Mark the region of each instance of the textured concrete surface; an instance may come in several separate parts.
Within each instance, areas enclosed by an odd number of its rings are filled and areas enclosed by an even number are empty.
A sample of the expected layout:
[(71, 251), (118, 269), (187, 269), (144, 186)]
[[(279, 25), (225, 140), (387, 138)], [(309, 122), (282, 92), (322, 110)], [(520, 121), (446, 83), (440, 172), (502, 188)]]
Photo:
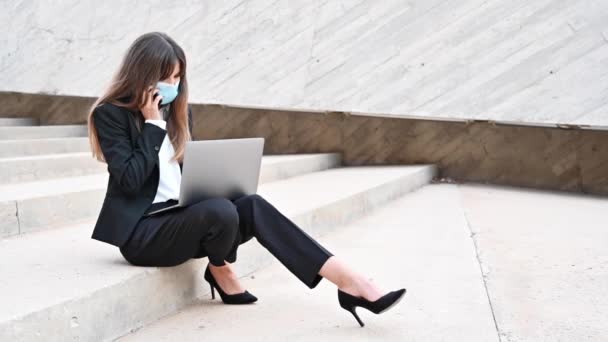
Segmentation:
[[(109, 340), (171, 313), (201, 297), (209, 290), (197, 281), (202, 279), (203, 259), (194, 259), (176, 267), (129, 267), (115, 247), (89, 238), (94, 221), (0, 240), (0, 268), (2, 275), (0, 288), (0, 341), (39, 341), (41, 337), (46, 341), (84, 340), (99, 341)], [(435, 171), (432, 166), (412, 166), (408, 167), (361, 167), (326, 170), (263, 184), (257, 191), (294, 222), (312, 236), (331, 230), (428, 183)], [(238, 254), (246, 261), (242, 263), (240, 271), (250, 272), (269, 262), (271, 257), (261, 249), (251, 249), (252, 244), (244, 244), (245, 249)]]
[(477, 185), (455, 185), (441, 184), (426, 186), (345, 227), (321, 236), (318, 241), (388, 291), (403, 287), (409, 291), (397, 306), (379, 316), (360, 308), (356, 311), (367, 325), (361, 329), (352, 315), (339, 307), (335, 286), (324, 278), (314, 290), (306, 288), (277, 261), (269, 267), (241, 276), (242, 285), (260, 299), (255, 304), (247, 306), (229, 306), (205, 296), (200, 302), (126, 336), (118, 341), (197, 341), (201, 340), (262, 341), (500, 341), (604, 341), (608, 333), (608, 255), (605, 251), (608, 235), (602, 224), (608, 201), (602, 198)]
[(360, 308), (356, 310), (367, 326), (361, 328), (352, 315), (339, 306), (335, 285), (324, 278), (315, 289), (307, 288), (285, 268), (276, 262), (271, 266), (242, 277), (243, 285), (260, 299), (251, 306), (224, 306), (217, 295), (214, 302), (208, 294), (202, 301), (178, 314), (146, 327), (119, 341), (218, 341), (222, 340), (243, 341), (429, 341), (498, 341), (487, 297), (480, 273), (475, 251), (461, 206), (458, 189), (452, 185), (435, 185), (424, 187), (393, 202), (354, 223), (321, 237), (319, 242), (387, 291), (405, 287), (407, 291), (402, 301), (390, 310), (378, 315)]
[(336, 113), (323, 114), (243, 109), (226, 109), (219, 107), (193, 107), (194, 133), (197, 139), (212, 139), (224, 136), (266, 136), (265, 153), (292, 153), (341, 151), (344, 165), (397, 164), (405, 165), (423, 163), (436, 164), (440, 170), (441, 176), (464, 181), (490, 183), (601, 194), (608, 194), (608, 131), (501, 125), (484, 122), (459, 123), (451, 122), (355, 116)]
[(463, 204), (468, 222), (479, 250), (479, 254), (502, 341), (570, 341), (603, 342), (608, 336), (608, 230), (606, 226), (607, 198), (564, 194), (521, 189), (472, 186), (463, 186), (461, 190)]
[(455, 2), (441, 0), (331, 1), (318, 2), (303, 0), (279, 2), (270, 0), (178, 1), (147, 3), (112, 1), (47, 2), (22, 0), (5, 3), (0, 19), (5, 25), (0, 56), (0, 91), (97, 97), (107, 85), (126, 49), (137, 36), (150, 31), (166, 31), (184, 47), (188, 59), (191, 102), (313, 111), (331, 110), (424, 118), (471, 119), (548, 124), (574, 124), (608, 126), (608, 99), (604, 95), (608, 89), (608, 70), (605, 66), (608, 53), (608, 3), (604, 0), (541, 0), (533, 1), (467, 0)]

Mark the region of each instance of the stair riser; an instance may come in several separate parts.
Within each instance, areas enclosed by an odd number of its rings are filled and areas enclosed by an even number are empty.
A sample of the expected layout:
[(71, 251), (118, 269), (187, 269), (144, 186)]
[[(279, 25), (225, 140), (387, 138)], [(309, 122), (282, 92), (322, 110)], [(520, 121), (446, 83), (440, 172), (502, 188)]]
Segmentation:
[[(84, 155), (80, 156), (55, 158), (51, 157), (37, 160), (0, 160), (0, 184), (8, 184), (18, 182), (23, 182), (45, 180), (56, 178), (102, 173), (107, 172), (107, 167), (105, 163), (101, 163), (97, 161), (89, 155)], [(275, 180), (288, 178), (292, 176), (322, 170), (340, 165), (341, 161), (339, 154), (331, 154), (324, 156), (317, 156), (300, 160), (291, 161), (283, 163), (277, 163), (263, 172), (261, 180), (265, 182)]]
[(308, 158), (270, 164), (263, 166), (260, 172), (260, 184), (268, 182), (290, 178), (296, 176), (328, 169), (339, 167), (342, 163), (341, 154), (332, 154), (315, 155)]
[(87, 138), (67, 138), (65, 139), (33, 140), (20, 140), (4, 141), (0, 140), (0, 158), (18, 157), (27, 156), (32, 156), (48, 154), (84, 152), (89, 152), (90, 148), (89, 143)]
[(20, 182), (26, 182), (46, 180), (57, 178), (95, 174), (107, 172), (107, 165), (98, 161), (90, 156), (81, 156), (67, 157), (63, 156), (58, 158), (30, 159), (8, 159), (0, 160), (0, 184), (10, 184)]
[(194, 259), (174, 267), (167, 267), (160, 269), (150, 268), (148, 272), (131, 278), (119, 284), (105, 288), (95, 294), (50, 307), (11, 321), (0, 323), (0, 341), (11, 341), (32, 342), (36, 341), (61, 342), (70, 340), (81, 341), (111, 341), (116, 337), (126, 334), (134, 327), (142, 326), (181, 309), (193, 303), (205, 293), (201, 280), (203, 275), (200, 270), (205, 259)]
[(89, 134), (86, 126), (44, 126), (29, 127), (19, 126), (14, 127), (0, 127), (0, 140), (29, 139), (51, 138), (70, 137), (85, 137)]
[(437, 174), (437, 168), (434, 166), (429, 166), (412, 175), (411, 174), (383, 184), (367, 191), (356, 194), (339, 201), (334, 202), (305, 215), (299, 215), (297, 218), (297, 223), (303, 226), (308, 227), (308, 231), (318, 235), (332, 229), (332, 227), (339, 226), (358, 218), (405, 194), (413, 191), (429, 183)]
[(39, 120), (34, 118), (0, 118), (0, 127), (21, 126), (32, 126), (39, 125)]
[(0, 203), (0, 239), (4, 237), (8, 237), (19, 233), (19, 225), (17, 213), (17, 204), (13, 201), (5, 201)]
[[(100, 184), (98, 189), (88, 190), (22, 200), (0, 201), (0, 238), (58, 227), (78, 221), (94, 218), (98, 215), (106, 192), (107, 180)], [(259, 184), (280, 180), (308, 173), (334, 168), (340, 166), (340, 158), (338, 154), (326, 154), (300, 160), (289, 161), (262, 165)], [(95, 162), (101, 165), (105, 168), (105, 164)]]
[[(66, 302), (38, 312), (0, 324), (0, 340), (39, 341), (41, 335), (48, 341), (82, 340), (109, 341), (175, 312), (189, 305), (208, 299), (209, 289), (208, 285), (203, 279), (203, 272), (208, 258), (194, 259), (176, 267), (148, 268), (145, 273), (135, 276), (120, 284), (102, 289), (93, 295)], [(289, 217), (311, 236), (316, 237), (354, 219), (363, 215), (370, 210), (394, 198), (429, 182), (435, 173), (435, 168), (429, 167), (416, 174), (396, 179), (385, 185), (376, 187), (313, 210), (294, 216), (284, 213)], [(239, 274), (246, 274), (254, 271), (272, 262), (272, 256), (253, 239), (240, 246), (235, 265)]]
[(102, 205), (106, 190), (104, 189), (98, 189), (71, 193), (69, 193), (59, 196), (53, 196), (43, 197), (25, 200), (9, 201), (0, 203), (0, 207), (7, 209), (1, 211), (12, 216), (5, 215), (0, 223), (0, 238), (29, 233), (42, 230), (59, 228), (67, 224), (71, 224), (76, 222), (93, 218), (98, 215)]

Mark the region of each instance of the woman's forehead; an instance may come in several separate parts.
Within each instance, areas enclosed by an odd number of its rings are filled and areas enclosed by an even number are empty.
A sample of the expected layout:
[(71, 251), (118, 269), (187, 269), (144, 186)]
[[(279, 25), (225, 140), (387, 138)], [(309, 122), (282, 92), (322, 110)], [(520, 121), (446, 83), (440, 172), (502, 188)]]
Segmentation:
[(180, 64), (181, 63), (177, 62), (175, 63), (174, 63), (172, 68), (171, 70), (168, 68), (164, 67), (163, 70), (163, 77), (170, 77), (176, 75), (181, 75)]
[(178, 62), (174, 64), (173, 73), (174, 74), (179, 74), (180, 72), (180, 63)]

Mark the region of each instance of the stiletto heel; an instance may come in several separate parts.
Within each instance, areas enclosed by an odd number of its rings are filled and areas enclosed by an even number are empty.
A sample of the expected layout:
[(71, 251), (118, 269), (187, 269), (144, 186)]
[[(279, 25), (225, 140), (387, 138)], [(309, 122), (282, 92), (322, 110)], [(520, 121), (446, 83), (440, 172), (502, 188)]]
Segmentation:
[(357, 314), (356, 312), (356, 308), (354, 306), (349, 309), (349, 310), (353, 315), (356, 319), (362, 328), (364, 325), (364, 324)]
[(204, 279), (209, 283), (211, 288), (212, 298), (215, 299), (214, 288), (217, 289), (224, 304), (245, 304), (252, 303), (257, 301), (257, 297), (248, 292), (247, 290), (241, 293), (233, 294), (228, 294), (224, 292), (218, 284), (213, 276), (210, 271), (209, 266), (207, 266), (204, 275)]
[(370, 301), (364, 298), (351, 295), (338, 289), (338, 298), (340, 306), (346, 310), (352, 313), (362, 328), (364, 324), (357, 314), (355, 310), (358, 305), (376, 314), (383, 313), (398, 303), (403, 297), (406, 291), (404, 288), (399, 290), (389, 292), (375, 301)]

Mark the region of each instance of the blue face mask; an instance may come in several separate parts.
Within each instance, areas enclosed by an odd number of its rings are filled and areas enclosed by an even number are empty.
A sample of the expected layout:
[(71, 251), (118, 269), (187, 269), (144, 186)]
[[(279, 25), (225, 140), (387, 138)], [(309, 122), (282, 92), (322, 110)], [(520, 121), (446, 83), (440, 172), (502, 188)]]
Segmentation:
[(167, 104), (173, 101), (177, 97), (178, 93), (179, 80), (175, 85), (173, 85), (169, 83), (162, 82), (158, 81), (160, 82), (157, 82), (157, 88), (159, 89), (159, 93), (162, 97), (161, 104)]

